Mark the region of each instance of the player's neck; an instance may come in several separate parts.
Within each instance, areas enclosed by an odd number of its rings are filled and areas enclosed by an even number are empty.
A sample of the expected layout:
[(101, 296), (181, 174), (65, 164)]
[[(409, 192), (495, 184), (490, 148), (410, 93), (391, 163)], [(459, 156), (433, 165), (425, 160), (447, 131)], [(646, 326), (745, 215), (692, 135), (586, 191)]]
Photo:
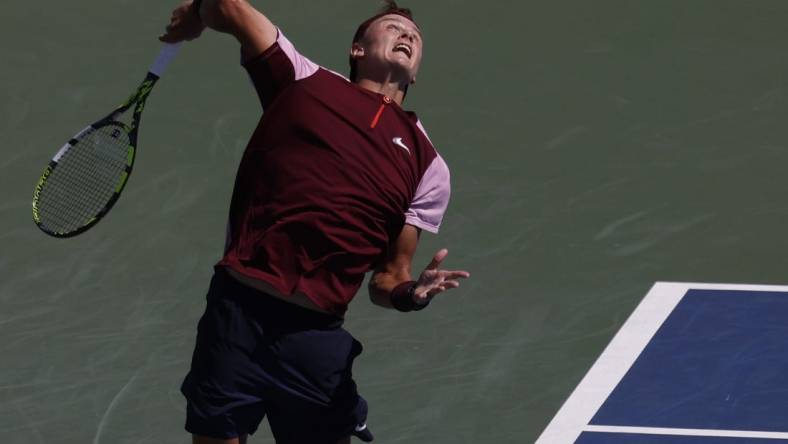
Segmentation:
[(367, 78), (360, 78), (357, 83), (359, 86), (370, 91), (384, 95), (389, 97), (396, 103), (401, 106), (405, 96), (404, 91), (399, 82), (383, 81), (378, 81)]

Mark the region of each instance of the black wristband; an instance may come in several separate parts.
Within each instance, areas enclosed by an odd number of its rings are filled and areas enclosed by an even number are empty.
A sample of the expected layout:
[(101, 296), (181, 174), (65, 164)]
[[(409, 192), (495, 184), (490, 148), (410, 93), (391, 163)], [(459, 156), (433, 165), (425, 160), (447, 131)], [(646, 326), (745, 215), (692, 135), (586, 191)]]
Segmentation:
[(423, 309), (430, 303), (420, 304), (416, 303), (414, 297), (414, 293), (416, 286), (416, 281), (406, 281), (395, 287), (390, 294), (390, 300), (393, 307), (397, 310), (403, 312), (418, 311)]
[(193, 0), (192, 7), (192, 9), (197, 16), (197, 17), (201, 19), (200, 14), (200, 9), (202, 1), (203, 0)]

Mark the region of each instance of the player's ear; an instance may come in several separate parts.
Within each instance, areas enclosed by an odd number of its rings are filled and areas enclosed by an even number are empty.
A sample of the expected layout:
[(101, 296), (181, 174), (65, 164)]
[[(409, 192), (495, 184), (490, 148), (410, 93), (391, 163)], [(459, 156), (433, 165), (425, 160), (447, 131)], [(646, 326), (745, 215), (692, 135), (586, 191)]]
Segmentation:
[(364, 47), (358, 42), (354, 42), (352, 45), (350, 52), (350, 57), (353, 59), (358, 59), (363, 57), (365, 53)]

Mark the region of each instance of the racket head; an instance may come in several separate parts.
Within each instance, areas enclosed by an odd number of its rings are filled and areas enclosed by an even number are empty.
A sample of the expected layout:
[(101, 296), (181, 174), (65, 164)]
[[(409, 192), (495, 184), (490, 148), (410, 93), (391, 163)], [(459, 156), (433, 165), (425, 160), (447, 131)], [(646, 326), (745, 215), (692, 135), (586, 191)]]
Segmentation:
[(107, 119), (93, 124), (79, 133), (58, 151), (44, 171), (35, 188), (33, 198), (33, 220), (43, 232), (53, 237), (64, 238), (75, 236), (89, 229), (101, 220), (117, 201), (131, 173), (136, 151), (136, 129), (116, 120)]

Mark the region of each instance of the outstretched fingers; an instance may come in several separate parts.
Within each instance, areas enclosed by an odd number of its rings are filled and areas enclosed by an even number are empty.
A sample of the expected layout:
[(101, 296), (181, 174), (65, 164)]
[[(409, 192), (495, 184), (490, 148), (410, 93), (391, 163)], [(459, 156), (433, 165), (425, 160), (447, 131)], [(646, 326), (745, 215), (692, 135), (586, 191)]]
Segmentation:
[(447, 270), (440, 270), (443, 279), (450, 279), (452, 280), (470, 278), (470, 273), (466, 271), (462, 270), (449, 271)]
[(433, 296), (441, 292), (451, 289), (457, 288), (461, 285), (459, 280), (469, 277), (469, 273), (462, 271), (447, 271), (436, 281), (434, 286), (427, 291), (428, 296)]
[(437, 270), (442, 262), (448, 254), (448, 250), (444, 248), (438, 251), (433, 257), (431, 261), (426, 268), (426, 270)]
[(470, 273), (464, 270), (440, 270), (440, 266), (448, 254), (448, 250), (444, 248), (438, 251), (434, 256), (419, 278), (416, 289), (415, 294), (419, 299), (425, 299), (430, 298), (444, 291), (461, 286), (459, 280), (470, 277)]

